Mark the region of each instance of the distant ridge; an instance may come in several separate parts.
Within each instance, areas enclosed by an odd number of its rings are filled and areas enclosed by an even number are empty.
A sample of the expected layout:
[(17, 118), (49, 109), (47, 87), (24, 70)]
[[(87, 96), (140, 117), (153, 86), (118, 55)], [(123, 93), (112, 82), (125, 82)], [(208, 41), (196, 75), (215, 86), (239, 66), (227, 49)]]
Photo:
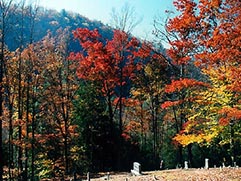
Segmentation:
[[(32, 41), (36, 42), (42, 39), (47, 33), (49, 30), (54, 36), (59, 28), (60, 29), (69, 28), (70, 32), (78, 28), (98, 29), (103, 37), (108, 38), (112, 38), (112, 28), (106, 25), (99, 21), (89, 19), (77, 13), (70, 12), (63, 9), (59, 13), (57, 10), (42, 8), (44, 7), (39, 7), (34, 22)], [(8, 26), (6, 36), (6, 44), (10, 50), (14, 50), (18, 48), (20, 44), (24, 44), (25, 47), (30, 41), (30, 35), (31, 29), (30, 25), (31, 18), (28, 13), (23, 13), (22, 12), (20, 7), (17, 11), (11, 12), (8, 17)], [(70, 46), (72, 51), (76, 50), (77, 46), (76, 42), (70, 40)], [(26, 12), (27, 12), (29, 7), (26, 7)]]

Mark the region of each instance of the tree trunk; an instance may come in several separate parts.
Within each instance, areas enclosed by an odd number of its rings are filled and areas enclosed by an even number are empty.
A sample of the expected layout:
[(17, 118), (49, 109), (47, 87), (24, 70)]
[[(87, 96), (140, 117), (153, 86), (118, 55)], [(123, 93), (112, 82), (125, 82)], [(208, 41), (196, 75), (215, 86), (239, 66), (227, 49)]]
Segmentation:
[[(21, 125), (23, 120), (22, 113), (22, 85), (21, 87), (22, 79), (22, 59), (20, 55), (19, 59), (18, 72), (18, 121), (22, 121), (19, 123), (18, 130), (18, 140), (21, 144), (22, 138), (22, 127)], [(23, 150), (20, 144), (18, 147), (18, 163), (19, 177), (22, 181), (23, 164), (22, 160), (23, 156)]]
[[(27, 90), (26, 105), (26, 134), (27, 144), (29, 144), (28, 140), (29, 142), (29, 116), (30, 100), (30, 76), (28, 76), (27, 81)], [(25, 150), (25, 158), (26, 156), (25, 165), (25, 176), (24, 180), (27, 180), (28, 178), (28, 162), (29, 158), (27, 157), (29, 157), (28, 152), (29, 154), (28, 149), (28, 147), (26, 147)]]
[[(183, 166), (183, 150), (182, 152), (183, 149), (181, 145), (178, 145), (178, 154), (177, 155), (178, 167), (181, 166)], [(178, 122), (175, 108), (173, 106), (173, 111), (175, 122), (176, 129), (176, 133), (179, 133), (179, 128), (180, 130)]]
[(65, 135), (64, 138), (64, 153), (65, 167), (65, 174), (69, 174), (69, 167), (68, 152), (68, 146), (67, 139), (67, 135)]
[(193, 167), (193, 159), (192, 148), (192, 144), (189, 144), (187, 148), (188, 150), (188, 158), (190, 167)]
[(34, 156), (35, 152), (35, 144), (34, 146), (35, 140), (35, 107), (34, 109), (35, 105), (34, 106), (35, 102), (34, 100), (33, 107), (33, 111), (32, 122), (32, 126), (31, 124), (32, 128), (32, 132), (31, 147), (31, 180), (34, 180), (35, 173), (34, 175), (35, 169), (34, 163), (35, 161), (35, 154)]
[[(12, 174), (11, 169), (14, 168), (14, 150), (12, 140), (13, 142), (13, 126), (12, 119), (13, 113), (13, 109), (12, 102), (11, 104), (9, 99), (9, 133), (8, 148), (8, 153), (9, 157), (8, 161), (8, 165), (9, 169), (8, 167), (9, 180), (11, 181), (12, 179)], [(10, 100), (10, 95), (9, 98)]]
[[(1, 14), (2, 25), (1, 28), (2, 33), (1, 42), (0, 62), (0, 181), (4, 180), (3, 179), (3, 147), (2, 130), (2, 126), (3, 106), (3, 88), (2, 86), (3, 82), (3, 78), (4, 56), (4, 52), (5, 34), (5, 16), (3, 12)], [(2, 11), (4, 10), (2, 9), (1, 9)]]
[(33, 87), (33, 95), (32, 112), (32, 125), (31, 123), (32, 130), (31, 147), (31, 180), (35, 180), (35, 163), (34, 165), (35, 159), (35, 126), (36, 110), (36, 106), (35, 108), (36, 100), (36, 91), (38, 91), (34, 89), (37, 89), (38, 77), (39, 76), (36, 76), (35, 85)]
[(178, 148), (178, 164), (179, 166), (177, 167), (182, 166), (182, 168), (184, 164), (183, 161), (183, 149), (181, 145), (179, 145)]
[(3, 102), (3, 90), (2, 86), (3, 80), (3, 68), (4, 58), (3, 51), (4, 53), (3, 48), (3, 44), (2, 44), (0, 56), (0, 62), (1, 60), (0, 65), (0, 181), (4, 180), (3, 179), (3, 148), (2, 131), (2, 124), (3, 108), (2, 106)]

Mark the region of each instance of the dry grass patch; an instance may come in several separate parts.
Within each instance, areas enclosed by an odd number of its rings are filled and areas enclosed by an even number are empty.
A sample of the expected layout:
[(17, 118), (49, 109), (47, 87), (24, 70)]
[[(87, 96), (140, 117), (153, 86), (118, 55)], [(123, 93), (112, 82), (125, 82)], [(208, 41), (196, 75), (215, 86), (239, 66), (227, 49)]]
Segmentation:
[[(143, 172), (143, 175), (139, 176), (133, 176), (129, 173), (110, 173), (110, 180), (115, 181), (156, 181), (154, 180), (163, 181), (241, 181), (241, 168), (222, 168), (224, 169), (216, 168), (212, 168), (210, 169), (190, 169), (186, 170), (182, 169), (177, 169), (169, 170), (157, 171)], [(104, 175), (102, 177), (94, 179), (90, 179), (94, 181), (99, 181), (107, 179)]]

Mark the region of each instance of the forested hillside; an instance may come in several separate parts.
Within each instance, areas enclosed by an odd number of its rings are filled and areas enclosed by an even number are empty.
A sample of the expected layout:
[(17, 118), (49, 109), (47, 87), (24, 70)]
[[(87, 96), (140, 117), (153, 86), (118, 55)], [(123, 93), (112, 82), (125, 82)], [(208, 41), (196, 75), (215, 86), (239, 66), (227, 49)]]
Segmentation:
[[(203, 167), (205, 158), (208, 158), (210, 167), (226, 165), (234, 166), (241, 165), (240, 144), (240, 122), (241, 116), (240, 95), (241, 91), (240, 84), (240, 58), (241, 6), (240, 1), (207, 1), (175, 0), (174, 5), (179, 13), (174, 15), (168, 11), (168, 18), (161, 28), (162, 22), (155, 21), (154, 32), (156, 36), (155, 43), (138, 39), (121, 28), (115, 29), (104, 25), (100, 22), (92, 21), (76, 13), (43, 9), (34, 4), (28, 5), (24, 3), (16, 4), (11, 0), (0, 0), (1, 27), (0, 70), (0, 180), (38, 180), (79, 178), (89, 172), (112, 171), (130, 171), (134, 161), (141, 163), (143, 171), (159, 169), (162, 161), (162, 169), (184, 167), (184, 161), (188, 162), (189, 167), (198, 168)], [(168, 48), (164, 51), (161, 45), (162, 41), (168, 42)]]
[(68, 28), (72, 40), (68, 42), (70, 48), (77, 51), (79, 47), (73, 40), (72, 36), (71, 31), (77, 28), (87, 28), (92, 30), (96, 28), (99, 30), (104, 37), (112, 37), (112, 30), (110, 26), (105, 25), (98, 21), (91, 20), (86, 17), (84, 17), (77, 13), (64, 11), (64, 9), (59, 12), (55, 10), (51, 9), (47, 9), (35, 5), (17, 4), (17, 7), (13, 7), (9, 10), (9, 14), (6, 17), (5, 38), (6, 44), (10, 50), (15, 50), (21, 45), (27, 46), (31, 42), (35, 42), (40, 41), (50, 31), (54, 36), (57, 34), (58, 30)]

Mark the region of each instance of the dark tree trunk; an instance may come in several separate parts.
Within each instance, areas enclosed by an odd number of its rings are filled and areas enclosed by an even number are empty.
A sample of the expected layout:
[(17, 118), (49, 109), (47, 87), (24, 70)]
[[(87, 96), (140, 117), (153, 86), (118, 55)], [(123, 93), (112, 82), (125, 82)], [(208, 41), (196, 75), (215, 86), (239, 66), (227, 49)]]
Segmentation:
[(189, 144), (187, 148), (188, 150), (188, 158), (190, 167), (191, 167), (195, 166), (193, 164), (193, 159), (192, 148), (192, 144)]
[(179, 166), (177, 167), (182, 166), (182, 168), (184, 164), (183, 161), (183, 149), (181, 145), (179, 145), (178, 148), (178, 164)]
[(4, 58), (3, 51), (4, 53), (3, 47), (3, 43), (2, 46), (0, 56), (0, 62), (1, 60), (0, 65), (0, 181), (4, 180), (3, 179), (3, 148), (2, 131), (2, 124), (3, 108), (2, 106), (3, 102), (3, 90), (2, 86), (3, 80), (3, 66), (4, 60), (3, 56)]

